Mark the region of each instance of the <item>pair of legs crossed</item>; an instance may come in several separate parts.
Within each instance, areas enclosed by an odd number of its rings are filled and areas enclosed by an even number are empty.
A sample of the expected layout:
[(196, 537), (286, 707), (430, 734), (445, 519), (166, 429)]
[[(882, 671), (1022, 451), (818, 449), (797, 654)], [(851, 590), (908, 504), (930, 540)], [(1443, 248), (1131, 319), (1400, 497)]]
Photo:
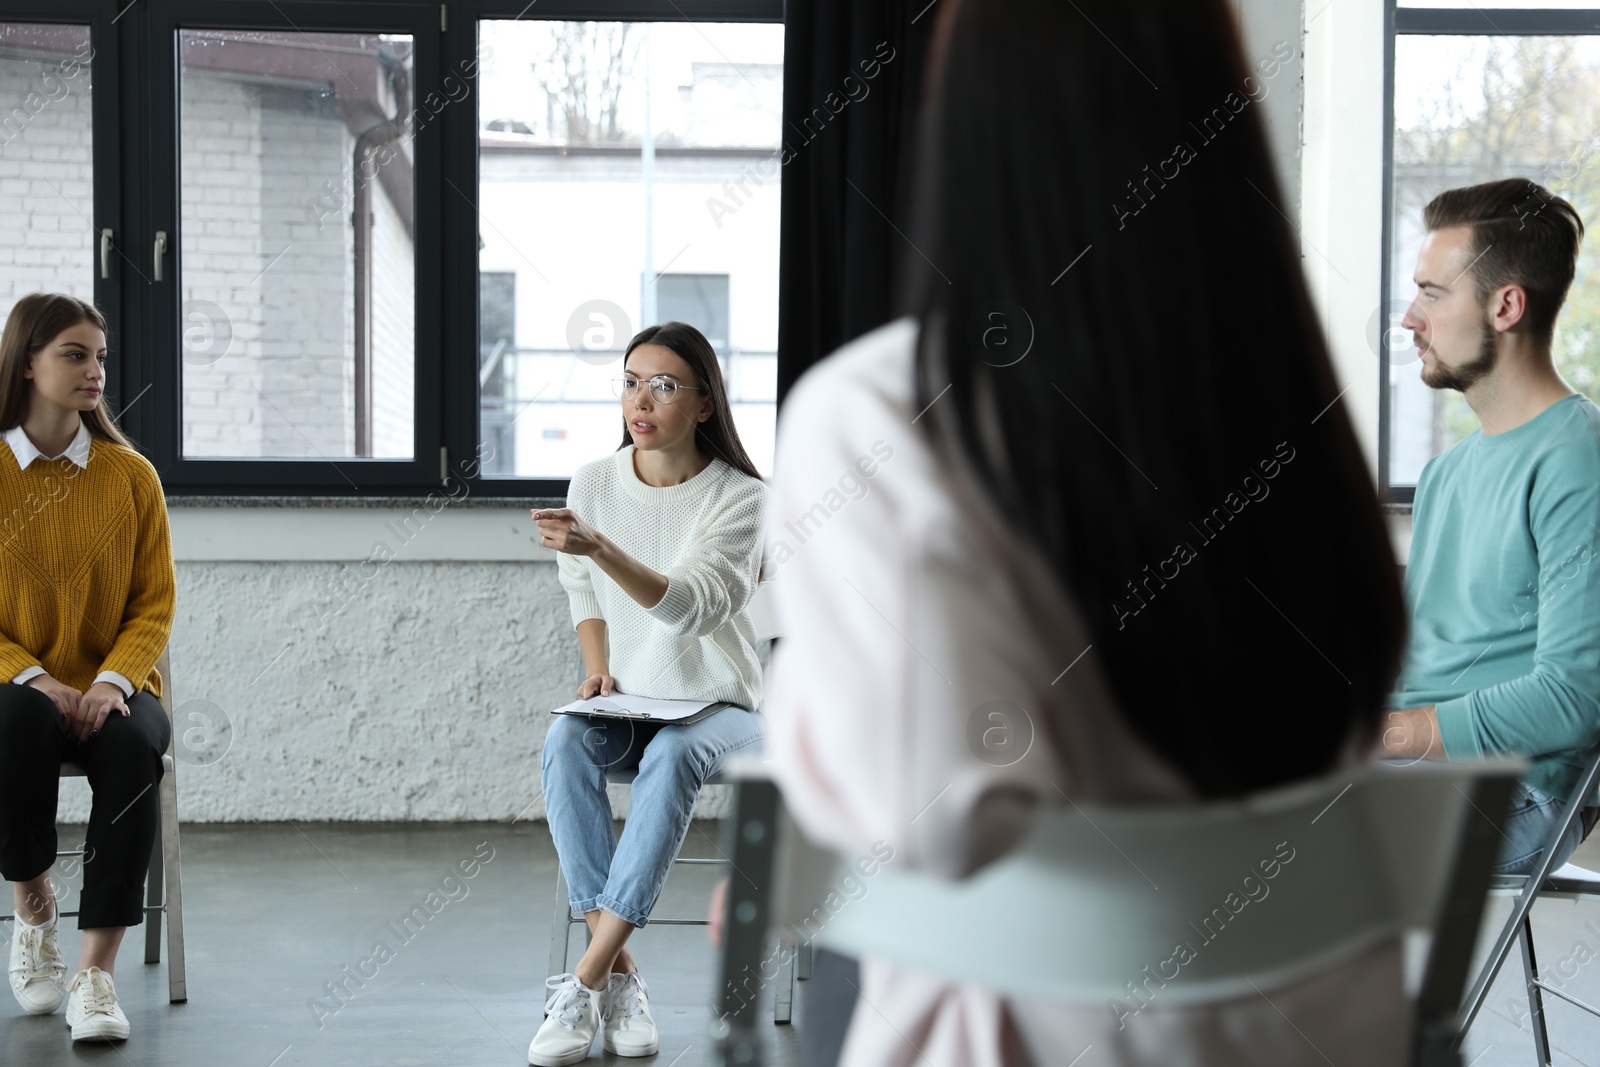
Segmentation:
[[(547, 818), (570, 893), (570, 908), (584, 915), (594, 939), (573, 972), (590, 988), (603, 988), (612, 972), (633, 970), (625, 942), (633, 930), (646, 923), (688, 829), (693, 806), (703, 783), (724, 756), (759, 745), (762, 730), (758, 713), (730, 706), (694, 723), (663, 724), (557, 715), (545, 740), (542, 762)], [(620, 839), (614, 833), (605, 777), (607, 770), (635, 770), (630, 812)]]

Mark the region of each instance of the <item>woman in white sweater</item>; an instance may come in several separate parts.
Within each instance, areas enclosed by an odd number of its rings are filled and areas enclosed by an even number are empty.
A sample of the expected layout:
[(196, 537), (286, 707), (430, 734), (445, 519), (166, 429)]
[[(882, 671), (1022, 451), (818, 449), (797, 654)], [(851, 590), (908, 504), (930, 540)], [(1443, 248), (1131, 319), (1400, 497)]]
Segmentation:
[[(623, 1056), (648, 1056), (659, 1050), (646, 990), (625, 943), (633, 929), (644, 926), (686, 833), (698, 789), (724, 755), (759, 744), (762, 677), (747, 607), (760, 578), (763, 518), (768, 491), (738, 439), (716, 354), (700, 331), (680, 322), (649, 327), (631, 339), (616, 383), (625, 430), (619, 451), (579, 468), (569, 483), (568, 508), (533, 511), (543, 545), (556, 550), (587, 675), (576, 692), (582, 699), (622, 692), (661, 698), (728, 702), (729, 706), (693, 723), (658, 725), (555, 715), (544, 745), (542, 764), (547, 817), (575, 910), (584, 916), (593, 938), (572, 973), (550, 977), (546, 1019), (530, 1044), (529, 1063), (546, 1067), (576, 1063), (587, 1057), (596, 1032), (603, 1032), (605, 1050)], [(611, 769), (636, 769), (630, 812), (621, 839), (614, 839), (604, 774)]]

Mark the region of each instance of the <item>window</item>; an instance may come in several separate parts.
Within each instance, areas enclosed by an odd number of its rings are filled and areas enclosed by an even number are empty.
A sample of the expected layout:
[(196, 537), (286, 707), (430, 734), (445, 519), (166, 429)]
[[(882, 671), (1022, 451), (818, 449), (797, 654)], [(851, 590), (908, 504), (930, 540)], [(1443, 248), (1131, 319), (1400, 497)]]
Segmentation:
[[(1391, 73), (1392, 113), (1385, 307), (1374, 319), (1372, 342), (1387, 354), (1380, 453), (1384, 483), (1393, 498), (1408, 500), (1425, 462), (1479, 427), (1460, 393), (1432, 390), (1420, 382), (1417, 353), (1400, 320), (1416, 291), (1410, 279), (1424, 233), (1420, 216), (1425, 203), (1444, 190), (1507, 177), (1527, 177), (1572, 202), (1588, 226), (1575, 280), (1558, 321), (1552, 349), (1556, 365), (1569, 384), (1600, 399), (1600, 31), (1600, 5), (1545, 1), (1535, 4), (1497, 0), (1493, 23), (1475, 8), (1445, 9), (1443, 4), (1408, 4), (1395, 9)], [(1509, 9), (1582, 8), (1587, 12), (1537, 11), (1512, 16)]]
[(12, 239), (0, 252), (0, 315), (27, 291), (62, 291), (96, 301), (110, 324), (107, 402), (174, 494), (376, 496), (469, 492), (490, 497), (557, 497), (576, 466), (614, 450), (622, 434), (609, 382), (625, 344), (639, 327), (671, 315), (694, 323), (713, 340), (729, 380), (735, 421), (756, 464), (770, 468), (774, 431), (783, 27), (781, 0), (614, 0), (595, 23), (593, 0), (459, 0), (448, 5), (357, 0), (143, 0), (15, 0), (0, 27), (0, 214)]
[(727, 274), (661, 274), (655, 278), (657, 310), (654, 318), (659, 321), (681, 321), (693, 324), (703, 333), (726, 367), (728, 356), (729, 279)]
[[(480, 447), (492, 446), (500, 466), (485, 465), (485, 473), (556, 480), (619, 446), (623, 430), (609, 379), (617, 375), (627, 340), (645, 325), (677, 318), (703, 331), (723, 362), (737, 430), (758, 468), (770, 471), (776, 413), (777, 268), (782, 78), (782, 26), (774, 24), (591, 22), (487, 20), (480, 24), (479, 187), (480, 289), (492, 278), (509, 277), (517, 305), (514, 335), (499, 354), (495, 376), (480, 383)], [(490, 305), (485, 295), (479, 334), (491, 346)], [(498, 460), (507, 444), (513, 459)]]
[(480, 392), (482, 441), (488, 446), (482, 469), (487, 474), (515, 474), (513, 464), (515, 453), (513, 431), (515, 412), (515, 380), (511, 372), (515, 364), (513, 348), (516, 336), (515, 322), (516, 276), (515, 272), (481, 272), (479, 279), (480, 313), (480, 353), (478, 383)]
[(0, 316), (6, 315), (19, 297), (34, 291), (62, 292), (94, 301), (99, 232), (94, 225), (91, 49), (89, 26), (0, 23), (0, 226), (8, 236), (7, 247), (0, 251)]
[(186, 457), (409, 457), (413, 456), (415, 214), (409, 137), (414, 49), (408, 35), (186, 30), (179, 31), (180, 105), (182, 455)]

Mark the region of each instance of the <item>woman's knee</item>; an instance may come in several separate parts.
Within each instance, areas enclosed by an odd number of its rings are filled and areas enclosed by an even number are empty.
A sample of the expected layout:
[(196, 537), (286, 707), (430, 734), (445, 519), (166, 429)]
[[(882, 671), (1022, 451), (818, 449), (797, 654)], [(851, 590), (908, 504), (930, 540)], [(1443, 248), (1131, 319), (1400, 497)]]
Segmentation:
[(157, 778), (161, 773), (161, 757), (165, 754), (171, 738), (171, 725), (159, 700), (147, 691), (141, 691), (126, 700), (130, 714), (125, 716), (113, 708), (108, 716), (97, 739), (102, 748), (116, 757), (143, 761), (152, 767)]
[(40, 690), (24, 685), (0, 683), (0, 746), (37, 744), (47, 740), (62, 729), (63, 717), (52, 700)]
[(713, 716), (685, 726), (667, 726), (658, 731), (646, 748), (643, 756), (695, 768), (702, 774), (708, 773), (725, 754), (759, 744), (761, 740), (760, 722), (753, 713), (737, 708), (729, 708)]
[(541, 756), (542, 772), (547, 780), (553, 770), (566, 770), (601, 765), (597, 754), (605, 743), (605, 728), (592, 720), (581, 716), (559, 715), (554, 718), (544, 740)]
[(543, 742), (542, 759), (547, 768), (552, 759), (559, 758), (581, 743), (582, 731), (574, 729), (576, 717), (565, 715), (554, 716)]

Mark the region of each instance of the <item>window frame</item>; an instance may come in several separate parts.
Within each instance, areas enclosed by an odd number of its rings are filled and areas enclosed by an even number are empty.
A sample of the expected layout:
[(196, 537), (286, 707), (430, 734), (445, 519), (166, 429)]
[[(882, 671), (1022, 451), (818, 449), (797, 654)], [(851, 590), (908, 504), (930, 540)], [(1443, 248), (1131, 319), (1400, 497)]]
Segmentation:
[(84, 26), (90, 32), (92, 229), (97, 232), (106, 227), (113, 231), (111, 278), (101, 277), (97, 241), (91, 266), (94, 301), (107, 320), (108, 334), (105, 393), (125, 408), (132, 395), (127, 391), (128, 373), (123, 340), (129, 332), (117, 277), (126, 199), (120, 174), (122, 141), (119, 119), (120, 51), (117, 42), (116, 10), (102, 0), (5, 0), (0, 5), (0, 22)]
[(176, 36), (182, 29), (410, 34), (413, 40), (415, 96), (420, 101), (424, 86), (439, 85), (439, 24), (434, 4), (313, 3), (297, 0), (152, 0), (142, 7), (145, 42), (147, 114), (169, 116), (171, 120), (151, 124), (141, 143), (140, 173), (146, 177), (147, 238), (134, 262), (148, 261), (155, 232), (168, 234), (164, 281), (152, 284), (136, 271), (123, 275), (131, 287), (143, 286), (149, 319), (144, 350), (149, 356), (138, 388), (153, 387), (129, 430), (155, 464), (168, 491), (208, 495), (360, 495), (417, 487), (438, 471), (439, 409), (429, 401), (429, 383), (439, 377), (441, 360), (439, 307), (422, 296), (439, 285), (439, 217), (424, 208), (438, 197), (439, 136), (432, 123), (413, 133), (414, 241), (413, 457), (409, 460), (354, 457), (311, 458), (185, 457), (182, 453), (181, 255), (182, 235), (180, 132), (181, 53)]
[[(1393, 285), (1392, 243), (1394, 235), (1395, 52), (1398, 35), (1439, 36), (1571, 36), (1600, 35), (1600, 0), (1590, 9), (1425, 8), (1400, 6), (1399, 0), (1384, 0), (1383, 113), (1380, 308), (1388, 306)], [(1409, 506), (1414, 502), (1416, 485), (1391, 483), (1391, 432), (1393, 421), (1390, 375), (1389, 329), (1379, 328), (1379, 390), (1378, 463), (1381, 498), (1387, 502)]]
[[(170, 496), (306, 498), (424, 497), (444, 489), (455, 499), (468, 494), (491, 499), (563, 498), (569, 478), (481, 477), (474, 462), (479, 446), (478, 130), (476, 61), (480, 20), (536, 18), (541, 21), (727, 22), (783, 24), (783, 0), (539, 0), (467, 0), (445, 4), (421, 0), (151, 0), (0, 0), (0, 21), (89, 25), (93, 50), (94, 225), (114, 228), (112, 277), (103, 280), (95, 263), (95, 298), (111, 328), (107, 391), (124, 428), (152, 461)], [(415, 44), (414, 101), (418, 105), (470, 70), (468, 94), (460, 103), (442, 107), (427, 126), (414, 132), (415, 261), (414, 456), (409, 460), (369, 458), (184, 458), (181, 453), (181, 196), (178, 165), (180, 57), (175, 35), (179, 28), (411, 34)], [(157, 286), (146, 280), (156, 231), (168, 233), (165, 280)]]

